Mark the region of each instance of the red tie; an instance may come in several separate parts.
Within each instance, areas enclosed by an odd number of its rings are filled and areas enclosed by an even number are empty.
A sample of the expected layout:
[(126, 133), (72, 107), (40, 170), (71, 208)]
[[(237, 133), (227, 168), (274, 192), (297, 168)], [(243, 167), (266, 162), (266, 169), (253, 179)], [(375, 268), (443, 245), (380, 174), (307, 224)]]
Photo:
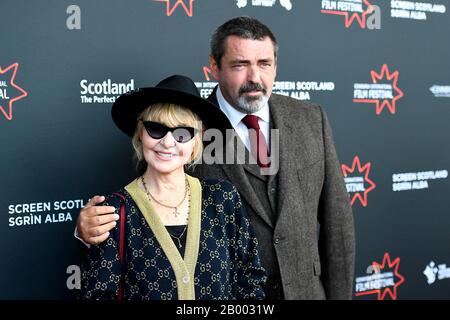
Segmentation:
[(253, 155), (257, 154), (257, 162), (260, 167), (265, 168), (269, 167), (268, 149), (265, 138), (262, 132), (258, 123), (258, 116), (252, 115), (246, 115), (241, 121), (246, 125), (248, 129), (254, 129), (249, 131), (249, 135), (252, 152)]

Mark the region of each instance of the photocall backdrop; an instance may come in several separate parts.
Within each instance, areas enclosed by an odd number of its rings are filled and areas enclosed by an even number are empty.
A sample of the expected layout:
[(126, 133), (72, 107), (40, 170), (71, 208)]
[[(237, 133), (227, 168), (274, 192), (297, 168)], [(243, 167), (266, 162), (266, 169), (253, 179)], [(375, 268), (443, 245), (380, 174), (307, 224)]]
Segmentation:
[(193, 78), (205, 98), (216, 84), (208, 68), (209, 40), (214, 29), (232, 17), (246, 15), (258, 18), (272, 29), (279, 42), (278, 69), (274, 92), (322, 104), (332, 125), (339, 158), (354, 212), (357, 244), (355, 299), (450, 299), (450, 213), (448, 202), (450, 187), (448, 172), (450, 165), (450, 43), (448, 39), (450, 24), (449, 4), (447, 0), (403, 1), (371, 0), (302, 1), (288, 0), (166, 0), (28, 1), (0, 1), (0, 26), (0, 137), (1, 147), (0, 248), (1, 252), (0, 299), (71, 299), (76, 297), (80, 277), (78, 245), (73, 236), (75, 222), (79, 211), (91, 196), (116, 190), (134, 178), (130, 139), (114, 126), (110, 114), (112, 102), (121, 93), (138, 87), (151, 86), (171, 74), (183, 74)]

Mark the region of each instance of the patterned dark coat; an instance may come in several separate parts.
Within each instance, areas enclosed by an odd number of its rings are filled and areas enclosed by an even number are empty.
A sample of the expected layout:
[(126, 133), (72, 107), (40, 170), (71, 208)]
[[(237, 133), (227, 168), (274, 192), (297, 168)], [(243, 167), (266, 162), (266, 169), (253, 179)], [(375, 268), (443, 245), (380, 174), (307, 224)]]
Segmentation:
[[(199, 195), (197, 200), (192, 195), (191, 208), (184, 261), (165, 228), (158, 219), (149, 221), (141, 212), (140, 194), (131, 196), (129, 185), (118, 192), (125, 197), (125, 258), (122, 266), (119, 258), (120, 223), (113, 229), (108, 240), (88, 250), (82, 265), (82, 297), (89, 299), (118, 299), (120, 285), (124, 300), (170, 299), (230, 299), (265, 298), (261, 287), (266, 277), (258, 255), (258, 245), (236, 188), (228, 182), (215, 179), (207, 179), (198, 184)], [(123, 201), (116, 193), (108, 196), (104, 204), (117, 207), (117, 214)], [(197, 179), (189, 177), (192, 192), (192, 181)], [(197, 219), (194, 212), (198, 209)], [(190, 270), (195, 270), (194, 274), (190, 274)], [(197, 227), (195, 219), (200, 223)]]

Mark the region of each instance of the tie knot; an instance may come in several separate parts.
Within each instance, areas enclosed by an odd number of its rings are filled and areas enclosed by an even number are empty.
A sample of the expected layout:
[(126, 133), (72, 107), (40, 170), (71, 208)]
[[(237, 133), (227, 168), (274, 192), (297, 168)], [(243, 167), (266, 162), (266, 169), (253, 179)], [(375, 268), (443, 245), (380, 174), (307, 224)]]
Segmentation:
[(246, 115), (242, 120), (242, 122), (246, 125), (248, 129), (252, 129), (259, 130), (260, 128), (258, 122), (259, 117), (254, 115)]

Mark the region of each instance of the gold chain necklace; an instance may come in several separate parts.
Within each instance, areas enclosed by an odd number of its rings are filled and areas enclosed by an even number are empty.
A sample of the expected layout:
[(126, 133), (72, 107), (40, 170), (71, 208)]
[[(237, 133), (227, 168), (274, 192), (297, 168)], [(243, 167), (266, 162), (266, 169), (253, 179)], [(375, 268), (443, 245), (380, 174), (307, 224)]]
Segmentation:
[(142, 183), (144, 187), (146, 193), (151, 203), (152, 199), (162, 206), (167, 208), (174, 209), (173, 215), (177, 218), (180, 213), (177, 208), (184, 202), (189, 191), (189, 184), (187, 180), (187, 178), (185, 175), (185, 191), (184, 196), (180, 203), (176, 206), (170, 206), (163, 203), (156, 199), (149, 191), (145, 182), (144, 177), (142, 174), (141, 179)]

